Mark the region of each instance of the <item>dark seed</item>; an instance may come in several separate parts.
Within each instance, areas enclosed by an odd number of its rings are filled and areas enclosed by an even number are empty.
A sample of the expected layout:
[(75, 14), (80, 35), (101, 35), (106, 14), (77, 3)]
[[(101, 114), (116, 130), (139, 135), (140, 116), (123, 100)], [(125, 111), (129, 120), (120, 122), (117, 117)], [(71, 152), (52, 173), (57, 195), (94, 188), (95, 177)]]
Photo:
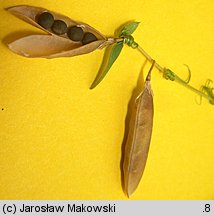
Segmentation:
[(55, 20), (52, 26), (52, 31), (55, 33), (59, 35), (63, 34), (67, 32), (67, 26), (65, 22), (60, 20)]
[(89, 32), (88, 32), (86, 33), (85, 33), (83, 38), (82, 41), (82, 42), (84, 45), (92, 42), (97, 40), (96, 36), (93, 34)]
[(84, 32), (81, 27), (73, 26), (69, 28), (67, 34), (70, 39), (74, 41), (81, 41), (83, 39), (84, 33)]
[(42, 26), (43, 28), (48, 29), (52, 27), (50, 26), (52, 26), (54, 22), (54, 18), (53, 15), (47, 12), (43, 12), (45, 13), (40, 14), (38, 18), (38, 24)]

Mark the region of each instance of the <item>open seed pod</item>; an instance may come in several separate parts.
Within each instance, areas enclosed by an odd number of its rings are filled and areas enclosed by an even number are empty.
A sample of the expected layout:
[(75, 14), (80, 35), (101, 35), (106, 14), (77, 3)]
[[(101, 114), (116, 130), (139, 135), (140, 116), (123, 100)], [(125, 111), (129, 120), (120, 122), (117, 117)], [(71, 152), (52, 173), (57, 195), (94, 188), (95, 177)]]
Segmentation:
[[(116, 42), (114, 38), (107, 38), (102, 34), (92, 27), (84, 23), (78, 22), (73, 20), (68, 17), (48, 10), (43, 8), (31, 6), (22, 5), (8, 8), (6, 9), (10, 12), (21, 19), (48, 33), (48, 35), (31, 35), (20, 38), (8, 44), (9, 48), (14, 52), (20, 55), (27, 57), (42, 57), (46, 58), (65, 57), (69, 57), (88, 53), (93, 51), (97, 49), (101, 49), (108, 45)], [(46, 28), (39, 24), (39, 16), (45, 12), (51, 14), (55, 21), (63, 21), (63, 23), (67, 25), (68, 28), (74, 26), (80, 27), (83, 31), (84, 34), (89, 33), (93, 34), (95, 39), (84, 45), (83, 45), (82, 41), (72, 41), (68, 36), (66, 30), (58, 34), (56, 30), (50, 28), (50, 25)]]

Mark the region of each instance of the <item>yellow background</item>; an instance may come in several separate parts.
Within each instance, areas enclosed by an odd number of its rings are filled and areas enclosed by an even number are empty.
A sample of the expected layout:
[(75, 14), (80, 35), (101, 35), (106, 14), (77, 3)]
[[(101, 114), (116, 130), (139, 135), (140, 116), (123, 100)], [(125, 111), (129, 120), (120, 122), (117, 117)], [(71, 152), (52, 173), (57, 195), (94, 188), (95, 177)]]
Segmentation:
[[(94, 79), (101, 63), (104, 51), (96, 51), (90, 54), (71, 58), (45, 59), (30, 59), (19, 56), (11, 52), (2, 42), (6, 36), (16, 31), (31, 31), (42, 33), (41, 31), (8, 13), (2, 8), (22, 4), (40, 6), (63, 14), (89, 24), (108, 36), (113, 35), (115, 30), (123, 23), (133, 19), (142, 22), (134, 34), (135, 40), (162, 65), (170, 68), (182, 77), (188, 76), (183, 63), (188, 64), (192, 71), (192, 78), (190, 83), (198, 89), (209, 78), (214, 79), (214, 1), (192, 0), (170, 0), (162, 1), (158, 0), (114, 1), (78, 1), (66, 0), (62, 1), (10, 0), (5, 1), (0, 0), (0, 40), (1, 59), (0, 70), (0, 199), (127, 199), (122, 190), (120, 175), (121, 146), (123, 141), (127, 108), (133, 90), (137, 83), (145, 58), (138, 52), (126, 46), (115, 64), (101, 84), (93, 90), (88, 89)], [(204, 100), (200, 106), (195, 103), (195, 94), (174, 82), (164, 80), (159, 72), (155, 69), (152, 76), (152, 84), (154, 95), (155, 111), (153, 133), (148, 160), (142, 181), (131, 199), (214, 199), (214, 107)], [(144, 77), (150, 65), (148, 62), (144, 68)]]

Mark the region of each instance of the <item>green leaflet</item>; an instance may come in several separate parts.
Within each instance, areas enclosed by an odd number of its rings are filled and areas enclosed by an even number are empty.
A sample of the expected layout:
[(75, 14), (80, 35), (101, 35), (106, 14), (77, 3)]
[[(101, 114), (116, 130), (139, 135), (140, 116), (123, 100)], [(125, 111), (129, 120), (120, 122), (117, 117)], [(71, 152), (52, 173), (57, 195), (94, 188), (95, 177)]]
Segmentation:
[(121, 51), (123, 47), (123, 42), (119, 42), (116, 44), (114, 44), (110, 52), (110, 54), (107, 60), (107, 64), (106, 65), (104, 60), (103, 63), (101, 66), (97, 76), (91, 86), (90, 89), (92, 89), (98, 85), (106, 75), (109, 70), (115, 61), (118, 57), (121, 52)]
[[(116, 43), (118, 44), (113, 45), (112, 50), (111, 50), (109, 55), (105, 55), (104, 59), (97, 76), (91, 86), (90, 89), (92, 89), (98, 85), (106, 75), (113, 64), (118, 57), (123, 47), (124, 42), (125, 43), (133, 48), (137, 48), (138, 46), (138, 44), (134, 42), (134, 40), (132, 36), (131, 35), (137, 28), (139, 24), (139, 22), (137, 22), (133, 21), (128, 23), (123, 26), (122, 27), (117, 34), (118, 36), (122, 38), (124, 37), (124, 40), (121, 42)], [(108, 52), (104, 53), (107, 54), (107, 53)]]
[(125, 36), (130, 35), (136, 30), (139, 24), (139, 22), (131, 22), (123, 26), (119, 33), (120, 38), (121, 37)]

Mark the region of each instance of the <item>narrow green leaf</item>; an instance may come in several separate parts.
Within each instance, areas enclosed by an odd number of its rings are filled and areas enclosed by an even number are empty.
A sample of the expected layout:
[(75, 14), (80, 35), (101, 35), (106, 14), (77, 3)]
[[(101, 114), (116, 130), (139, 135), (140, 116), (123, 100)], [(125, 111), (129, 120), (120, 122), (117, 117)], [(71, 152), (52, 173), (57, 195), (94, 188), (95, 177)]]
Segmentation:
[(109, 54), (107, 65), (103, 60), (103, 64), (101, 66), (97, 76), (91, 86), (90, 89), (92, 89), (98, 85), (106, 75), (109, 70), (115, 61), (118, 57), (123, 47), (123, 42), (118, 42), (117, 44), (113, 45), (113, 46), (110, 52), (110, 56)]
[(122, 27), (122, 29), (120, 31), (119, 36), (121, 37), (127, 35), (131, 35), (137, 28), (139, 24), (139, 22), (132, 22), (128, 23)]

